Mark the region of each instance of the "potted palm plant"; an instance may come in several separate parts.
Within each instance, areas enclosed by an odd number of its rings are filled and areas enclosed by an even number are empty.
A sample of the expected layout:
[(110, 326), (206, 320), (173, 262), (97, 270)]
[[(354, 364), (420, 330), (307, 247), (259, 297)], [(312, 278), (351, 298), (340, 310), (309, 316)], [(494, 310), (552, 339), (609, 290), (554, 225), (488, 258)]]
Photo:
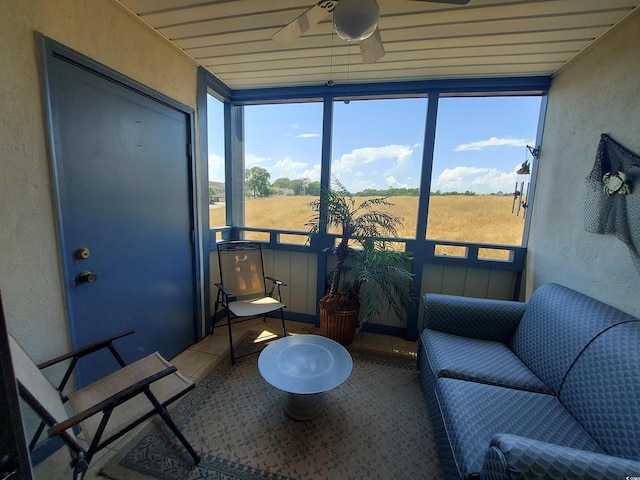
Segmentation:
[(345, 345), (352, 342), (356, 331), (382, 312), (385, 306), (402, 319), (412, 299), (411, 293), (412, 275), (404, 266), (411, 258), (409, 254), (393, 249), (388, 239), (397, 237), (397, 229), (402, 226), (403, 219), (392, 214), (388, 209), (394, 205), (385, 197), (370, 198), (360, 202), (337, 180), (333, 188), (324, 189), (319, 199), (307, 204), (315, 214), (308, 223), (310, 240), (331, 229), (337, 230), (339, 234), (339, 243), (329, 248), (336, 257), (336, 264), (331, 276), (327, 292), (320, 300), (320, 333)]

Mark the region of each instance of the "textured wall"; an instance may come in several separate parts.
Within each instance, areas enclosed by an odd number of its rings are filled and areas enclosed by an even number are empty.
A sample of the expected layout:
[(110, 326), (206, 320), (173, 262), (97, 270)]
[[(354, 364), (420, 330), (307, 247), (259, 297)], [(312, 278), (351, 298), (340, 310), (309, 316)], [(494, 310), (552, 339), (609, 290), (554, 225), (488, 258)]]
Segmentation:
[[(633, 266), (626, 246), (615, 237), (588, 233), (584, 229), (585, 179), (594, 164), (600, 133), (607, 133), (631, 150), (640, 154), (640, 59), (638, 51), (640, 44), (640, 10), (632, 15), (604, 38), (596, 43), (557, 74), (550, 91), (533, 212), (527, 263), (527, 287), (529, 292), (545, 282), (558, 282), (599, 299), (636, 316), (640, 316), (640, 273)], [(636, 185), (634, 195), (640, 195), (640, 185)]]
[(22, 0), (3, 2), (3, 14), (0, 18), (0, 96), (0, 285), (9, 329), (37, 361), (64, 352), (68, 347), (64, 297), (59, 265), (42, 102), (38, 49), (35, 33), (39, 32), (67, 46), (195, 109), (196, 103), (196, 65), (109, 0)]

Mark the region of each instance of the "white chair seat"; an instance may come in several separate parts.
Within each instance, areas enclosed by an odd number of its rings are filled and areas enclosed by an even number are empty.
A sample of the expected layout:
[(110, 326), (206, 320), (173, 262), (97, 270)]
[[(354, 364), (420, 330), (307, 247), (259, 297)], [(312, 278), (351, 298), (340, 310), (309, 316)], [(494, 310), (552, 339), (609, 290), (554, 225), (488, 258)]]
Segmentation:
[(242, 317), (263, 315), (286, 306), (277, 300), (271, 297), (264, 297), (262, 298), (254, 299), (243, 301), (238, 301), (230, 302), (228, 307), (231, 312), (238, 317)]

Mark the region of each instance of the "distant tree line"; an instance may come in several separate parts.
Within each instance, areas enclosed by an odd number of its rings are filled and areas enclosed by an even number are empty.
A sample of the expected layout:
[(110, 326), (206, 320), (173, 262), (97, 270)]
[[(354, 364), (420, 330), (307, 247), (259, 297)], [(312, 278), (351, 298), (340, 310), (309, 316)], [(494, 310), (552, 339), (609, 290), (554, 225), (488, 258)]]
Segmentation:
[[(307, 178), (293, 179), (282, 177), (270, 182), (270, 173), (262, 167), (255, 166), (245, 170), (245, 177), (246, 195), (253, 198), (277, 195), (300, 195), (319, 196), (320, 192), (320, 182), (311, 180)], [(360, 192), (354, 193), (354, 196), (370, 197), (375, 196), (419, 196), (419, 188), (400, 188), (390, 187), (386, 189), (366, 189)], [(440, 189), (430, 193), (433, 196), (447, 196), (454, 195), (475, 196), (480, 194), (467, 190), (463, 192), (452, 191), (442, 192)], [(499, 191), (495, 193), (489, 195), (508, 196), (514, 195), (512, 192), (505, 192)]]
[(320, 193), (320, 183), (307, 178), (293, 179), (282, 177), (270, 182), (270, 173), (262, 167), (255, 166), (245, 170), (245, 183), (247, 196), (254, 197), (263, 197), (286, 194), (293, 195), (303, 195), (318, 196)]
[(271, 186), (274, 188), (288, 190), (292, 191), (293, 195), (310, 195), (315, 196), (319, 195), (320, 189), (320, 182), (311, 180), (307, 178), (295, 179), (292, 180), (285, 177), (282, 177), (275, 180)]
[(357, 196), (368, 196), (366, 197), (375, 196), (419, 196), (419, 188), (398, 188), (390, 187), (387, 189), (366, 189), (362, 191), (355, 194)]
[(439, 190), (431, 191), (431, 196), (450, 196), (454, 195), (461, 196), (459, 195), (468, 196), (488, 195), (497, 196), (512, 196), (514, 192), (506, 192), (500, 191), (493, 193), (483, 194), (479, 194), (475, 192), (467, 190), (463, 192), (453, 191), (449, 191), (443, 192)]

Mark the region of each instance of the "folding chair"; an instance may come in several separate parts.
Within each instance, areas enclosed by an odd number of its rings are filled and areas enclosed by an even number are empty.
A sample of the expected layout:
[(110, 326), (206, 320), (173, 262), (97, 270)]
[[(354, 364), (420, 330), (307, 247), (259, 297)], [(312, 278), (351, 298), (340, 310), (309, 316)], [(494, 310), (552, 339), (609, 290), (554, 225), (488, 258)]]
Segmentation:
[[(255, 352), (235, 357), (232, 335), (232, 325), (241, 321), (249, 320), (262, 315), (264, 322), (269, 313), (279, 311), (282, 324), (283, 336), (287, 336), (283, 310), (286, 306), (282, 303), (281, 292), (281, 287), (287, 284), (272, 277), (264, 275), (262, 251), (260, 242), (242, 241), (217, 243), (220, 274), (220, 283), (215, 284), (218, 290), (211, 330), (212, 334), (217, 318), (217, 312), (220, 307), (226, 310), (226, 314), (230, 346), (231, 365), (235, 364), (235, 359), (259, 352)], [(270, 281), (270, 290), (267, 292), (267, 281)], [(277, 299), (273, 296), (277, 292)]]
[[(20, 395), (42, 420), (29, 445), (29, 449), (33, 451), (46, 426), (49, 437), (60, 436), (71, 452), (74, 480), (82, 479), (95, 453), (156, 414), (160, 416), (193, 458), (195, 464), (199, 463), (200, 457), (182, 434), (167, 412), (166, 407), (195, 387), (193, 383), (181, 374), (157, 352), (129, 365), (125, 363), (112, 344), (115, 339), (134, 333), (130, 330), (43, 363), (35, 365), (10, 334), (9, 341), (14, 369)], [(75, 392), (65, 394), (64, 389), (79, 358), (104, 348), (109, 349), (122, 368), (111, 374)], [(58, 387), (54, 387), (40, 370), (70, 359), (68, 368)], [(85, 448), (80, 444), (73, 429), (79, 425), (81, 430), (80, 434), (89, 446)], [(72, 416), (67, 415), (65, 404), (71, 407)]]

